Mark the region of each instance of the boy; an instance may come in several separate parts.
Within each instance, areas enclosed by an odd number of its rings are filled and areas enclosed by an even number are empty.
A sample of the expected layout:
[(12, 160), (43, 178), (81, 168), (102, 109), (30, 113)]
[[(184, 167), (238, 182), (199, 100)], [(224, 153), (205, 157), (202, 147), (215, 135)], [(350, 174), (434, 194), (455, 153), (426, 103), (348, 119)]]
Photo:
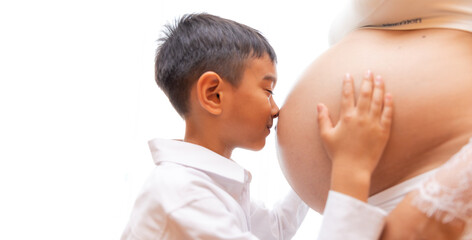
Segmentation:
[[(292, 191), (272, 212), (250, 201), (249, 194), (250, 173), (230, 159), (232, 151), (237, 147), (255, 150), (261, 150), (279, 110), (272, 97), (277, 78), (275, 65), (276, 55), (266, 39), (256, 30), (233, 21), (206, 14), (185, 15), (174, 28), (169, 27), (167, 34), (158, 50), (155, 67), (157, 84), (165, 93), (174, 107), (187, 123), (184, 141), (177, 141), (156, 139), (149, 142), (156, 167), (136, 202), (129, 222), (121, 239), (291, 239), (307, 212), (308, 208)], [(320, 106), (320, 121), (325, 122), (326, 136), (336, 136), (352, 129), (352, 121), (334, 128), (329, 123), (327, 110)], [(383, 85), (374, 88), (371, 74), (363, 82), (371, 96), (383, 96)], [(373, 140), (378, 140), (382, 143), (377, 147), (381, 153), (388, 137), (390, 126), (385, 125), (380, 136), (374, 135)], [(326, 137), (329, 153), (338, 153), (339, 139)], [(346, 102), (353, 101), (353, 90), (346, 89)], [(376, 162), (380, 156), (369, 156), (361, 162)], [(370, 107), (372, 97), (365, 97), (361, 98)], [(354, 201), (354, 199), (344, 199), (334, 196), (339, 202)], [(352, 79), (347, 78), (345, 86), (352, 86)], [(346, 105), (346, 111), (355, 109), (355, 105)], [(372, 119), (379, 123), (379, 113)], [(334, 154), (333, 160), (344, 155)], [(379, 101), (372, 101), (372, 106), (377, 106)], [(384, 108), (391, 110), (391, 103)], [(373, 215), (383, 217), (374, 211)], [(355, 195), (361, 191), (347, 194)], [(344, 161), (342, 157), (337, 163)]]

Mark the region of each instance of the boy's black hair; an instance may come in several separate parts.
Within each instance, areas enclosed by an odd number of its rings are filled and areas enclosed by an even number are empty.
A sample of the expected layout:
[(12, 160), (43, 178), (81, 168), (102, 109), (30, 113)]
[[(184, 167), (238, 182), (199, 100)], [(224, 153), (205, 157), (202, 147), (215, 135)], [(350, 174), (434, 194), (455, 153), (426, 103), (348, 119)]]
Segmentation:
[(165, 36), (159, 40), (162, 44), (158, 47), (155, 62), (155, 76), (158, 86), (163, 90), (178, 113), (184, 118), (188, 111), (188, 102), (191, 88), (202, 74), (208, 71), (213, 71), (220, 75), (224, 80), (230, 82), (233, 86), (237, 87), (240, 81), (248, 59), (252, 57), (260, 58), (266, 53), (275, 64), (276, 55), (272, 47), (261, 33), (252, 28), (234, 21), (208, 14), (203, 13), (199, 14), (188, 14), (177, 20), (175, 25), (166, 25)]

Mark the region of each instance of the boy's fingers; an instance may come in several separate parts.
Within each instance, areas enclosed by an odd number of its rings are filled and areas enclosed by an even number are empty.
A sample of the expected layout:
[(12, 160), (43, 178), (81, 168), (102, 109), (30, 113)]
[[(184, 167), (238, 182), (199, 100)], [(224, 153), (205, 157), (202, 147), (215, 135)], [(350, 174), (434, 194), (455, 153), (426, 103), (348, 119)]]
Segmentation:
[(342, 98), (341, 107), (341, 116), (342, 116), (347, 113), (354, 108), (355, 104), (354, 89), (354, 83), (352, 78), (350, 74), (346, 74), (343, 80)]
[(321, 135), (323, 136), (328, 131), (333, 128), (333, 126), (329, 116), (329, 112), (327, 107), (323, 104), (319, 103), (317, 106), (318, 114), (318, 125), (320, 132)]
[(384, 100), (384, 86), (383, 79), (379, 76), (377, 76), (374, 80), (374, 87), (370, 109), (370, 111), (371, 115), (375, 118), (380, 117), (381, 111), (382, 113), (382, 108)]
[(382, 127), (390, 130), (393, 116), (393, 102), (392, 97), (388, 92), (386, 95), (385, 93), (384, 103), (384, 107), (382, 113), (381, 120), (380, 122)]
[(369, 110), (372, 96), (373, 78), (371, 71), (370, 70), (365, 73), (361, 86), (358, 100), (357, 105), (358, 112), (362, 114), (363, 113), (367, 113)]

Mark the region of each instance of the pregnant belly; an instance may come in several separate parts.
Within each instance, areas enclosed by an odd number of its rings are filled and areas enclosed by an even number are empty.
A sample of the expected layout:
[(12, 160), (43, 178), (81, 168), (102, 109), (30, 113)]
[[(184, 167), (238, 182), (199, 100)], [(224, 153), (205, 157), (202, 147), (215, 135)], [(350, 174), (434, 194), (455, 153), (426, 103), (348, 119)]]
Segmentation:
[(279, 159), (282, 170), (290, 184), (303, 200), (318, 212), (322, 211), (330, 185), (330, 161), (324, 150), (319, 136), (316, 118), (316, 104), (322, 102), (328, 106), (333, 122), (338, 121), (342, 78), (345, 73), (350, 73), (355, 79), (358, 87), (363, 73), (369, 69), (374, 73), (382, 76), (386, 84), (386, 88), (393, 96), (395, 108), (391, 137), (380, 162), (372, 177), (371, 195), (441, 165), (465, 144), (472, 135), (472, 34), (454, 30), (427, 29), (409, 31), (358, 30), (345, 37), (342, 41), (332, 47), (312, 63), (289, 95), (280, 112), (277, 131)]

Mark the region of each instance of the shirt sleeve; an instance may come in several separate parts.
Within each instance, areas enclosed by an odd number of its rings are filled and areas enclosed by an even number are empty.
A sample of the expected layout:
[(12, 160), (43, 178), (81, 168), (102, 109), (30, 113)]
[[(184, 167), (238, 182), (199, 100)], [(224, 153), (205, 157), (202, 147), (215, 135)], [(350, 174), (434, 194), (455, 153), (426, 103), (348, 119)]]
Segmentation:
[(166, 232), (171, 236), (162, 236), (166, 239), (194, 239), (217, 240), (257, 240), (258, 238), (248, 231), (243, 230), (239, 225), (235, 215), (229, 212), (219, 199), (210, 197), (210, 198), (202, 199), (191, 203), (186, 206), (174, 211), (170, 214)]
[(251, 232), (259, 238), (266, 240), (276, 240), (291, 239), (295, 234), (307, 214), (309, 208), (298, 196), (292, 189), (284, 199), (280, 201), (271, 209), (266, 208), (263, 204), (255, 202), (251, 202)]
[[(194, 179), (193, 184), (162, 184), (162, 181), (153, 180), (146, 183), (144, 189), (137, 199), (127, 226), (120, 240), (154, 240), (158, 239), (173, 240), (193, 240), (197, 239), (212, 240), (257, 240), (258, 238), (251, 233), (249, 227), (247, 218), (240, 206), (229, 196), (223, 200), (214, 192), (216, 188), (211, 189), (207, 186), (207, 182), (198, 181)], [(155, 174), (154, 177), (162, 178), (162, 175)], [(225, 200), (234, 202), (225, 204)], [(178, 180), (172, 179), (173, 183)], [(172, 191), (168, 190), (172, 187)], [(182, 185), (186, 187), (181, 188)]]
[[(205, 198), (190, 203), (182, 207), (171, 212), (166, 218), (165, 223), (160, 223), (154, 220), (150, 213), (144, 218), (148, 221), (141, 221), (140, 224), (136, 224), (133, 228), (128, 227), (120, 240), (153, 240), (157, 239), (178, 240), (192, 240), (196, 239), (215, 240), (260, 240), (250, 232), (241, 228), (234, 214), (231, 214), (217, 198)], [(163, 227), (163, 230), (155, 230), (160, 227)]]
[(319, 240), (355, 239), (358, 240), (373, 240), (379, 238), (385, 222), (386, 212), (378, 208), (341, 193), (329, 191), (327, 203), (324, 211), (322, 224), (318, 239)]

